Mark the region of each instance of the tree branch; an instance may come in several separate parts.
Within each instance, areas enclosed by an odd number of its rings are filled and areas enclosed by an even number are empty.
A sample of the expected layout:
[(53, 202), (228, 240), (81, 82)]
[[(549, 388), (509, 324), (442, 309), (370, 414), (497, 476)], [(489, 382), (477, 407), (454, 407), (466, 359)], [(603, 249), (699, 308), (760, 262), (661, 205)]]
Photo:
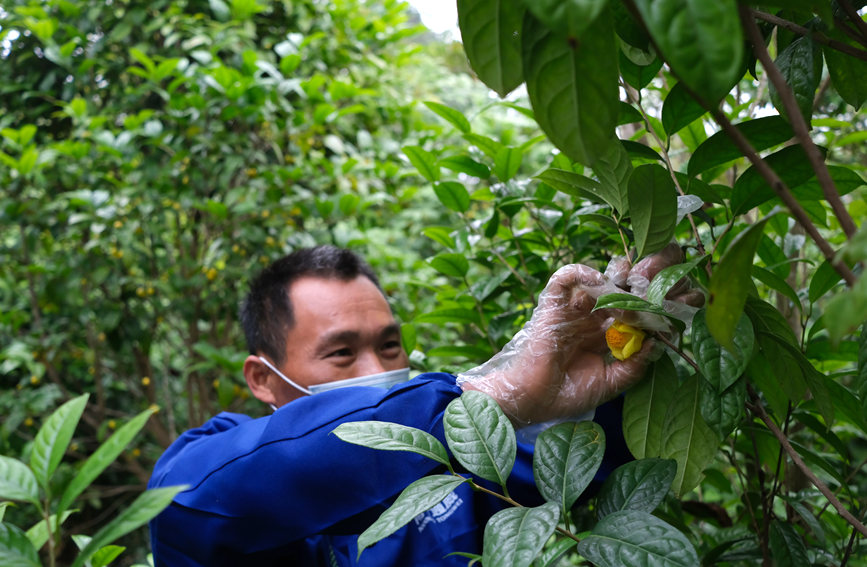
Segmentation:
[(864, 39), (867, 39), (867, 25), (848, 0), (838, 0), (838, 4), (842, 9)]
[(800, 456), (794, 449), (786, 437), (773, 421), (764, 409), (756, 393), (751, 386), (747, 386), (752, 403), (746, 404), (755, 416), (760, 418), (777, 439), (792, 461), (827, 499), (843, 518), (851, 524), (859, 532), (867, 538), (867, 527), (863, 524), (849, 512), (831, 491), (812, 471), (804, 462)]
[(814, 31), (790, 21), (771, 14), (754, 9), (750, 9), (750, 12), (754, 18), (762, 20), (802, 36), (810, 36), (814, 41), (851, 56), (860, 59), (867, 61), (867, 50), (859, 49), (841, 41), (833, 39), (818, 31)]
[(766, 48), (761, 33), (756, 24), (751, 10), (745, 6), (740, 6), (739, 10), (743, 27), (753, 47), (753, 51), (765, 69), (771, 83), (775, 86), (787, 113), (796, 137), (801, 144), (814, 171), (821, 187), (825, 198), (829, 203), (847, 238), (851, 238), (857, 230), (854, 222), (843, 204), (826, 164), (824, 157), (810, 137), (806, 121), (799, 108), (793, 92), (772, 60)]

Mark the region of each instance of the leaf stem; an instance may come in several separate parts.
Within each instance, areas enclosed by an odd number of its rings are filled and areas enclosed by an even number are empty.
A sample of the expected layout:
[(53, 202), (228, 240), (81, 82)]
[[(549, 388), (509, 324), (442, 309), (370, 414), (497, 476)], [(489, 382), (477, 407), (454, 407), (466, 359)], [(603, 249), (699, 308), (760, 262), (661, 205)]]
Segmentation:
[(752, 403), (748, 402), (747, 406), (768, 428), (778, 440), (795, 465), (799, 468), (817, 489), (823, 494), (842, 517), (864, 536), (867, 537), (867, 527), (851, 514), (825, 484), (813, 472), (794, 449), (785, 435), (773, 421), (764, 409), (754, 389), (748, 385), (748, 390)]
[(775, 25), (802, 36), (811, 37), (814, 41), (851, 56), (860, 59), (867, 61), (867, 50), (859, 49), (848, 44), (831, 38), (820, 32), (814, 31), (774, 15), (755, 9), (750, 10), (753, 17)]
[(807, 123), (798, 106), (794, 93), (772, 60), (750, 9), (744, 5), (739, 7), (742, 24), (752, 45), (755, 54), (764, 67), (770, 81), (775, 86), (787, 113), (796, 137), (801, 144), (816, 175), (825, 197), (835, 214), (847, 238), (851, 238), (857, 230), (854, 222), (843, 204), (829, 171), (823, 155), (810, 137)]

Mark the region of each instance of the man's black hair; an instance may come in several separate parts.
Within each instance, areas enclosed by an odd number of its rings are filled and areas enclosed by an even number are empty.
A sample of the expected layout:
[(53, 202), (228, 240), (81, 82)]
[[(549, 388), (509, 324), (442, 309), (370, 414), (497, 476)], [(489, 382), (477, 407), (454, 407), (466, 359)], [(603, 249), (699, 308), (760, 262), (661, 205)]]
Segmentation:
[(367, 277), (382, 291), (377, 277), (369, 265), (354, 252), (331, 245), (322, 245), (311, 248), (299, 249), (275, 261), (258, 274), (251, 283), (250, 290), (240, 309), (240, 319), (245, 335), (248, 349), (251, 354), (263, 354), (279, 366), (285, 361), (286, 335), (294, 324), (293, 308), (289, 296), (289, 287), (295, 281), (303, 277), (330, 278), (349, 281), (361, 276)]

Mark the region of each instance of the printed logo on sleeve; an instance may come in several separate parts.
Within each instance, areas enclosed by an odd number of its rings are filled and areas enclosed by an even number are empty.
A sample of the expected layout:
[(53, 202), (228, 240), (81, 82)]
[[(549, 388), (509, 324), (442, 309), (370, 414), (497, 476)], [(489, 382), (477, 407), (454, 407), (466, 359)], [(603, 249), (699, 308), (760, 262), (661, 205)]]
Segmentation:
[(429, 510), (417, 516), (413, 520), (420, 534), (426, 527), (432, 523), (440, 523), (446, 521), (464, 502), (454, 491), (448, 495), (439, 503)]

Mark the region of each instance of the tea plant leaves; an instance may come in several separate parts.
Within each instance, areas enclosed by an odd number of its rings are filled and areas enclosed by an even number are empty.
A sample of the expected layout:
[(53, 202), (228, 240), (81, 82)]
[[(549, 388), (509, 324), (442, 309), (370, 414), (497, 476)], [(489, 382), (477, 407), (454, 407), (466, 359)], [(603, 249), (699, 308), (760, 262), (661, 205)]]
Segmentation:
[(657, 305), (662, 305), (666, 295), (681, 279), (685, 277), (697, 266), (709, 256), (701, 256), (689, 262), (666, 267), (657, 274), (649, 284), (646, 294), (646, 298), (649, 303)]
[(0, 455), (0, 499), (27, 501), (39, 507), (39, 491), (36, 477), (27, 465), (13, 458)]
[(72, 399), (65, 403), (52, 413), (42, 426), (36, 436), (30, 458), (30, 465), (34, 475), (39, 483), (44, 487), (48, 486), (50, 478), (60, 463), (68, 447), (79, 420), (85, 408), (89, 395), (83, 395)]
[[(844, 54), (837, 50), (829, 47), (823, 47), (824, 57), (832, 83), (841, 98), (857, 110), (861, 107), (867, 98), (867, 85), (863, 79), (867, 74), (867, 62)], [(835, 27), (828, 32), (836, 40), (852, 44), (847, 36)]]
[(732, 341), (734, 348), (730, 350), (723, 347), (712, 336), (707, 326), (706, 317), (706, 310), (698, 310), (693, 319), (691, 340), (694, 352), (695, 360), (704, 378), (720, 393), (727, 389), (743, 374), (749, 362), (755, 347), (755, 339), (752, 323), (746, 315), (742, 314), (737, 324)]
[(538, 123), (554, 145), (570, 158), (586, 165), (591, 165), (606, 152), (614, 137), (619, 111), (617, 67), (608, 61), (617, 51), (611, 15), (606, 12), (583, 35), (579, 41), (569, 40), (548, 30), (533, 17), (526, 18), (523, 42), (523, 62), (528, 94)]
[(505, 96), (523, 82), (521, 55), (521, 35), (525, 9), (521, 2), (502, 0), (457, 0), (458, 21), (465, 53), (473, 69), (481, 81), (501, 96)]
[(444, 414), (444, 424), (446, 440), (455, 458), (471, 473), (504, 486), (514, 464), (517, 448), (514, 428), (497, 403), (490, 397), (478, 391), (468, 391), (449, 403)]
[(431, 182), (435, 182), (439, 180), (441, 171), (435, 157), (429, 152), (418, 146), (411, 146), (403, 147), (404, 153), (415, 168), (425, 179)]
[(450, 466), (448, 455), (445, 448), (436, 437), (425, 431), (399, 424), (379, 421), (370, 420), (361, 422), (350, 422), (341, 424), (332, 432), (343, 441), (379, 450), (404, 451), (413, 452), (434, 460), (446, 466)]
[(653, 164), (636, 167), (628, 181), (628, 200), (638, 258), (657, 252), (670, 242), (674, 234), (677, 212), (677, 195), (675, 186), (670, 174), (664, 167)]
[(719, 439), (725, 439), (740, 422), (744, 414), (744, 405), (747, 397), (746, 382), (745, 378), (740, 378), (722, 392), (717, 391), (717, 387), (704, 379), (700, 379), (700, 403), (701, 415), (707, 425), (712, 429)]
[(37, 552), (24, 532), (15, 526), (4, 523), (0, 523), (0, 565), (7, 567), (41, 567), (42, 563), (40, 561)]
[[(792, 90), (800, 111), (809, 125), (813, 109), (813, 99), (822, 74), (822, 54), (818, 44), (809, 35), (797, 38), (786, 46), (774, 62), (788, 85)], [(774, 83), (769, 82), (769, 92), (772, 103), (782, 116), (788, 116), (788, 112)]]
[(637, 0), (635, 3), (650, 33), (680, 79), (708, 103), (714, 103), (725, 95), (743, 74), (743, 37), (735, 0), (723, 0), (712, 2), (701, 0)]
[[(740, 215), (777, 196), (761, 175), (754, 167), (749, 167), (737, 180), (733, 186), (731, 200), (731, 207), (733, 215)], [(764, 158), (768, 165), (772, 167), (790, 189), (810, 180), (815, 175), (803, 149), (800, 145), (792, 145), (784, 148)]]
[(650, 366), (645, 378), (626, 393), (623, 411), (623, 432), (629, 451), (638, 459), (660, 456), (662, 452), (663, 432), (663, 425), (667, 411), (678, 389), (677, 371), (669, 356), (663, 356)]
[(580, 38), (584, 31), (591, 26), (606, 6), (608, 0), (535, 0), (526, 3), (531, 13), (548, 27), (561, 35), (567, 35), (573, 38)]
[(667, 135), (671, 136), (702, 116), (706, 111), (694, 97), (690, 95), (684, 84), (679, 82), (672, 87), (665, 99), (663, 106), (661, 115), (663, 127)]
[(501, 510), (491, 517), (485, 528), (483, 548), (483, 564), (492, 567), (517, 567), (530, 565), (556, 528), (559, 518), (558, 505), (552, 502), (548, 502), (540, 506), (533, 508), (524, 507)]
[(623, 142), (613, 142), (608, 149), (593, 165), (593, 171), (599, 180), (598, 192), (601, 197), (623, 216), (628, 213), (628, 183), (633, 170), (630, 159)]
[(633, 510), (626, 510), (611, 513), (600, 520), (588, 536), (581, 541), (578, 546), (579, 553), (599, 567), (620, 567), (625, 565), (643, 567), (693, 567), (699, 563), (695, 549), (681, 532), (665, 522), (645, 512)]
[(778, 567), (807, 567), (812, 564), (808, 557), (806, 548), (803, 540), (792, 525), (775, 520), (771, 523), (770, 536), (769, 540), (775, 563)]
[(677, 464), (674, 460), (655, 458), (644, 458), (627, 463), (615, 469), (605, 481), (597, 497), (597, 514), (600, 519), (610, 514), (624, 510), (635, 510), (650, 513), (662, 502), (669, 490), (677, 472)]
[(558, 504), (562, 513), (567, 513), (592, 480), (603, 459), (605, 448), (605, 433), (599, 425), (591, 421), (564, 423), (550, 427), (539, 436), (536, 442), (533, 459), (534, 478), (539, 491), (547, 501)]
[[(741, 153), (725, 132), (721, 131), (712, 135), (695, 150), (689, 160), (687, 171), (690, 176), (695, 176), (712, 168), (742, 157)], [(735, 126), (747, 139), (756, 151), (761, 151), (785, 142), (794, 136), (791, 126), (781, 116), (769, 116), (741, 122)]]
[(450, 181), (449, 182), (437, 183), (434, 186), (434, 191), (437, 197), (442, 204), (449, 209), (458, 212), (465, 212), (469, 209), (470, 203), (470, 198), (467, 190), (461, 183)]
[(424, 101), (425, 106), (438, 115), (446, 120), (459, 130), (462, 132), (467, 133), (471, 131), (471, 127), (469, 122), (461, 112), (445, 105), (434, 101)]
[(367, 529), (358, 537), (358, 555), (360, 556), (363, 550), (398, 530), (420, 514), (428, 510), (440, 502), (466, 479), (460, 477), (448, 475), (433, 475), (424, 477), (408, 485), (389, 508)]

